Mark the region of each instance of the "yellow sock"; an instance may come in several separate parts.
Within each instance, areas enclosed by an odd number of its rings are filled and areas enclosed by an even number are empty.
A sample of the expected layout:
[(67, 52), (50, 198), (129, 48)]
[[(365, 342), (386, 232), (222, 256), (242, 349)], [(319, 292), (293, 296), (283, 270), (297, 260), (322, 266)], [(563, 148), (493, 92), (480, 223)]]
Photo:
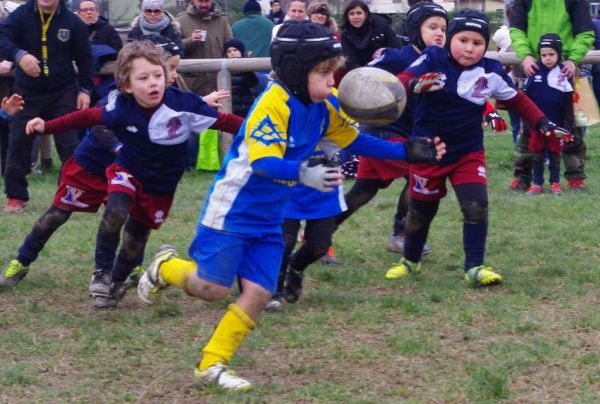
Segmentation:
[(197, 268), (194, 262), (185, 260), (178, 258), (171, 258), (160, 265), (159, 273), (161, 278), (168, 284), (183, 289), (187, 278), (190, 273), (195, 273)]
[(203, 350), (204, 355), (198, 367), (202, 371), (219, 362), (227, 364), (233, 355), (250, 331), (255, 328), (256, 323), (245, 313), (241, 307), (234, 303), (228, 305), (228, 310), (218, 325), (209, 341)]

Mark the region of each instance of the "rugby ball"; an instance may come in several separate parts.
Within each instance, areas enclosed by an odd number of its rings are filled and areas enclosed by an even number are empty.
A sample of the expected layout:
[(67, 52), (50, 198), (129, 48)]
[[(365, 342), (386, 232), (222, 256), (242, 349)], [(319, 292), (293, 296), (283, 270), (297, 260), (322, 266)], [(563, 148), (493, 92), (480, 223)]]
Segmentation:
[(406, 100), (406, 94), (402, 84), (395, 75), (379, 68), (371, 67), (360, 67), (349, 72), (343, 77), (338, 88), (338, 96), (342, 109), (352, 118), (363, 124), (377, 126), (387, 125), (399, 118), (404, 111)]

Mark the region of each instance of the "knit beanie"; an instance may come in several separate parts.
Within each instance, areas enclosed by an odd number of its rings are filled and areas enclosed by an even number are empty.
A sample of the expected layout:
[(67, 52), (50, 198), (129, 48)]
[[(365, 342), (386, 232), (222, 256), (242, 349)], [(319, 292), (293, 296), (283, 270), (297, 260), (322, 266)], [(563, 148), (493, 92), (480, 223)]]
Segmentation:
[(249, 13), (262, 13), (262, 10), (260, 4), (255, 0), (249, 0), (244, 4), (243, 8), (243, 12), (245, 15)]
[(142, 11), (149, 10), (161, 9), (162, 11), (164, 8), (164, 1), (162, 0), (143, 0), (141, 8)]
[(240, 52), (243, 58), (245, 55), (245, 48), (244, 44), (240, 41), (236, 39), (230, 39), (224, 43), (224, 52), (226, 56), (226, 54), (228, 49), (232, 47), (235, 48), (240, 51)]

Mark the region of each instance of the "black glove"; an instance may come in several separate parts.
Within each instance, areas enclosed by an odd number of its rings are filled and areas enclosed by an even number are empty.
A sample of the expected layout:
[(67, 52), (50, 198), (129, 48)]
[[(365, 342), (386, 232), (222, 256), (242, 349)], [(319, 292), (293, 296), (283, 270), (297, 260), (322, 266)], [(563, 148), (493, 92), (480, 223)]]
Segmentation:
[(540, 131), (543, 135), (549, 136), (553, 135), (565, 142), (569, 142), (573, 141), (574, 137), (569, 131), (557, 125), (544, 116), (537, 122), (536, 129)]
[(409, 139), (402, 144), (405, 146), (406, 159), (409, 164), (426, 162), (427, 163), (433, 163), (437, 162), (437, 151), (433, 140), (425, 137), (418, 137)]

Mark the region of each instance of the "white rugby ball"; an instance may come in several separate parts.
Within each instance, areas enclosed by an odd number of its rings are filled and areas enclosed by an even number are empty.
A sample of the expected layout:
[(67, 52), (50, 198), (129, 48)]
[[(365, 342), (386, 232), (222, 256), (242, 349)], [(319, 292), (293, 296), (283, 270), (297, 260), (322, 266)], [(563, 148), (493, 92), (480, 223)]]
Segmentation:
[(343, 77), (338, 88), (338, 96), (342, 109), (352, 118), (363, 124), (378, 126), (390, 124), (400, 117), (404, 110), (406, 103), (406, 94), (403, 86), (396, 76), (382, 69), (371, 67), (360, 67), (349, 72)]

